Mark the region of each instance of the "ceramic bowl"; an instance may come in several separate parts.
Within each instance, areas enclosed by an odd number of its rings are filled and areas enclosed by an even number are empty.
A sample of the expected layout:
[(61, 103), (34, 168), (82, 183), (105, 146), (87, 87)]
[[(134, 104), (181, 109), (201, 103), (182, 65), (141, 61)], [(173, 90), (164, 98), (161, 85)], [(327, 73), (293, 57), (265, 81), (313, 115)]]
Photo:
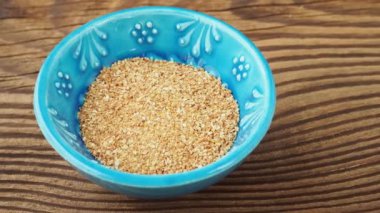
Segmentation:
[[(119, 11), (97, 18), (78, 28), (63, 39), (52, 51), (44, 62), (39, 73), (34, 92), (34, 109), (37, 121), (46, 139), (57, 152), (76, 169), (90, 180), (113, 191), (136, 197), (149, 198), (162, 198), (179, 196), (202, 189), (216, 182), (231, 172), (254, 150), (269, 128), (275, 110), (275, 88), (273, 78), (267, 62), (254, 44), (239, 31), (222, 21), (201, 13), (183, 9), (167, 7), (143, 7)], [(238, 103), (240, 112), (239, 132), (232, 148), (226, 155), (217, 161), (204, 167), (182, 173), (163, 175), (146, 175), (134, 174), (118, 171), (100, 164), (89, 152), (81, 138), (77, 114), (79, 107), (83, 104), (86, 91), (103, 67), (109, 66), (116, 61), (137, 56), (174, 61), (204, 68), (208, 72), (217, 77), (230, 89)]]

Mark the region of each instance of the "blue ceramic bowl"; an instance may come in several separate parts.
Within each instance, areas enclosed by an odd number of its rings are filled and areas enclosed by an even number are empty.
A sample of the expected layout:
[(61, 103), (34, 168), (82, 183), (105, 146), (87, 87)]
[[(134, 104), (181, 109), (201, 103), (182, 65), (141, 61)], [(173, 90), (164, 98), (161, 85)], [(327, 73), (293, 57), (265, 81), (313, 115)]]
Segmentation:
[[(275, 110), (275, 86), (268, 64), (258, 49), (241, 33), (226, 23), (204, 14), (193, 11), (168, 7), (143, 7), (115, 12), (95, 19), (71, 33), (60, 42), (49, 55), (42, 66), (35, 86), (34, 97), (34, 109), (37, 121), (46, 139), (61, 156), (88, 179), (113, 191), (136, 197), (149, 198), (161, 198), (178, 196), (202, 189), (216, 182), (234, 170), (256, 147), (269, 128)], [(78, 109), (83, 103), (87, 89), (104, 66), (109, 66), (117, 60), (136, 56), (175, 61), (200, 67), (220, 78), (225, 85), (232, 91), (240, 109), (239, 133), (232, 148), (226, 155), (217, 161), (204, 167), (183, 173), (163, 175), (143, 175), (121, 172), (102, 165), (88, 152), (81, 138), (77, 114)]]

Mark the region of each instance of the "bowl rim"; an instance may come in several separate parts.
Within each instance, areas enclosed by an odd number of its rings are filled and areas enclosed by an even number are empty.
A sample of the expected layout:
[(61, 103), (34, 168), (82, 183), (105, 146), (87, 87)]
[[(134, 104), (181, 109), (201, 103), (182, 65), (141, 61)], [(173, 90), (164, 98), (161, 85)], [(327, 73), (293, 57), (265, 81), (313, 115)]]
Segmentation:
[[(33, 103), (35, 116), (38, 124), (44, 136), (50, 145), (67, 161), (75, 168), (87, 175), (106, 182), (129, 187), (144, 188), (160, 188), (175, 187), (201, 181), (222, 173), (236, 166), (252, 152), (260, 142), (268, 130), (274, 116), (276, 101), (276, 93), (274, 80), (269, 65), (257, 47), (242, 33), (230, 25), (220, 20), (209, 15), (192, 10), (174, 7), (162, 6), (145, 6), (125, 9), (103, 15), (92, 20), (81, 26), (70, 33), (61, 40), (48, 55), (40, 69), (35, 85)], [(85, 31), (94, 24), (105, 21), (113, 17), (127, 13), (133, 14), (144, 13), (154, 11), (162, 11), (174, 14), (179, 13), (193, 15), (207, 19), (222, 26), (241, 41), (250, 54), (254, 56), (258, 59), (257, 63), (264, 74), (263, 78), (269, 100), (260, 126), (255, 133), (248, 138), (249, 142), (245, 142), (234, 150), (229, 152), (221, 158), (214, 162), (203, 167), (181, 173), (158, 175), (151, 175), (137, 174), (118, 171), (95, 162), (86, 158), (69, 146), (54, 128), (50, 128), (53, 124), (51, 120), (48, 116), (48, 110), (45, 106), (45, 97), (39, 94), (44, 94), (47, 89), (47, 73), (49, 72), (52, 61), (62, 47), (69, 43), (71, 39), (77, 36), (83, 31)]]

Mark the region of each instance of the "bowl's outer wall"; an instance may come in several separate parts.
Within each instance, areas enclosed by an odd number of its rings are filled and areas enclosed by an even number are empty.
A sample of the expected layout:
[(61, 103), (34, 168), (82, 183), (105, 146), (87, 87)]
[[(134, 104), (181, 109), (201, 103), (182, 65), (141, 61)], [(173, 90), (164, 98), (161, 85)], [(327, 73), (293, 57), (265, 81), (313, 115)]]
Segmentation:
[[(217, 20), (195, 12), (173, 8), (152, 7), (121, 11), (99, 18), (83, 26), (66, 37), (52, 52), (43, 65), (36, 84), (34, 106), (37, 119), (42, 131), (49, 142), (57, 151), (76, 168), (92, 180), (112, 190), (140, 197), (160, 198), (176, 196), (201, 189), (225, 176), (237, 166), (258, 144), (268, 129), (274, 113), (275, 103), (275, 92), (273, 79), (268, 64), (255, 46), (244, 36), (231, 27)], [(210, 73), (220, 78), (232, 92), (239, 105), (240, 115), (239, 134), (230, 152), (220, 160), (208, 166), (183, 174), (169, 175), (158, 177), (152, 177), (123, 173), (104, 167), (97, 162), (88, 151), (81, 138), (77, 116), (77, 112), (83, 101), (88, 87), (96, 77), (104, 66), (109, 66), (115, 61), (132, 57), (148, 57), (158, 59), (170, 60), (202, 67)]]

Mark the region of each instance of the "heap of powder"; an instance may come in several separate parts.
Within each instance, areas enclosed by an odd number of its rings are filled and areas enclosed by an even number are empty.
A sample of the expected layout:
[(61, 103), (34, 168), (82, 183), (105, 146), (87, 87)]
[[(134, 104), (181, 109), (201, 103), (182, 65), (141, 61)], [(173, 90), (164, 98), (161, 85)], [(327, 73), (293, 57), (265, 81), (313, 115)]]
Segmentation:
[(118, 61), (108, 68), (104, 68), (97, 78), (89, 88), (85, 101), (78, 114), (83, 139), (90, 152), (104, 165), (126, 172), (144, 174), (162, 174), (177, 173), (190, 170), (204, 166), (215, 161), (228, 152), (232, 145), (238, 130), (239, 113), (237, 104), (230, 91), (223, 86), (220, 81), (203, 70), (190, 66), (172, 62), (151, 60), (144, 58), (135, 58)]

